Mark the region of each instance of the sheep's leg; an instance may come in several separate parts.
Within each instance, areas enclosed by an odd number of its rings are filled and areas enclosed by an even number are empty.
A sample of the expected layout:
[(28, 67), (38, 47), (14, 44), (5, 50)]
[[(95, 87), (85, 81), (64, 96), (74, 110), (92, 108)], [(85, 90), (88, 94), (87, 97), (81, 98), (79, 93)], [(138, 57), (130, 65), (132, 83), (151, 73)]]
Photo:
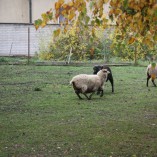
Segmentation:
[(111, 84), (112, 88), (112, 94), (114, 91), (114, 83), (113, 78), (110, 78), (109, 80)]
[(152, 77), (147, 73), (147, 84), (146, 84), (148, 88), (148, 83), (150, 78)]
[(154, 79), (152, 79), (152, 82), (155, 87), (156, 87), (156, 85), (154, 81)]
[(92, 96), (95, 92), (94, 92), (89, 96), (89, 100), (90, 100)]
[(80, 98), (78, 99), (83, 99), (80, 95), (78, 91), (75, 91), (76, 95)]
[(103, 91), (102, 89), (101, 92), (100, 97), (102, 97), (104, 92)]
[[(103, 95), (103, 88), (101, 87), (100, 86), (97, 92), (98, 94), (99, 92), (101, 98)], [(102, 94), (100, 94), (100, 93), (101, 93)]]
[(88, 100), (90, 100), (90, 97), (87, 96), (86, 93), (83, 93)]

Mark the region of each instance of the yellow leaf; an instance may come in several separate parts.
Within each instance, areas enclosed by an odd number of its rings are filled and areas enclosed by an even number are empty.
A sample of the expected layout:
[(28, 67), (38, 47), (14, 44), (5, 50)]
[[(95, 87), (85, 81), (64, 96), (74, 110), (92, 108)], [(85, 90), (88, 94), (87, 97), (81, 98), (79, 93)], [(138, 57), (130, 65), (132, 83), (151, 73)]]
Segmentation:
[(103, 24), (103, 28), (106, 29), (108, 25), (107, 24)]
[(42, 28), (46, 26), (46, 22), (44, 20), (41, 25)]
[(64, 33), (68, 32), (67, 31), (66, 27), (65, 29), (64, 27)]
[(111, 16), (114, 12), (114, 10), (112, 9), (110, 9), (109, 13)]
[(128, 44), (132, 44), (135, 40), (135, 38), (133, 37), (131, 37), (128, 42)]
[(123, 13), (121, 16), (122, 20), (125, 20), (126, 16), (126, 13)]
[(56, 2), (55, 4), (55, 8), (57, 11), (60, 7), (60, 3)]
[(39, 25), (34, 25), (36, 30), (39, 28)]
[(55, 30), (53, 33), (54, 37), (58, 37), (60, 33), (61, 30), (59, 29)]
[(69, 15), (68, 18), (70, 20), (72, 20), (75, 16), (75, 14), (73, 10)]
[(118, 15), (122, 13), (123, 12), (119, 9), (116, 9), (115, 11), (115, 15)]
[(103, 7), (103, 2), (104, 4), (103, 0), (97, 0), (97, 7), (99, 8)]
[(133, 16), (136, 18), (140, 18), (141, 14), (140, 12), (137, 13)]
[(116, 7), (117, 3), (117, 1), (115, 0), (111, 0), (110, 3), (110, 4), (112, 7)]
[(75, 14), (70, 14), (68, 17), (69, 21), (70, 20), (74, 19), (72, 18), (75, 17)]
[(157, 4), (154, 4), (153, 8), (156, 9), (157, 9)]
[(62, 7), (65, 9), (68, 7), (67, 3), (66, 5), (65, 3)]
[(144, 38), (143, 41), (143, 43), (147, 45), (151, 48), (153, 48), (153, 44), (154, 45), (150, 38)]
[(69, 2), (68, 4), (71, 8), (73, 6), (73, 2)]
[(153, 38), (154, 38), (154, 41), (157, 41), (157, 34), (156, 32)]
[(99, 17), (102, 17), (103, 15), (103, 9), (100, 9), (99, 12)]
[(133, 16), (128, 16), (127, 19), (130, 23), (133, 19), (132, 18), (132, 17)]
[(92, 35), (94, 38), (95, 34), (95, 29), (93, 27), (92, 31)]
[(153, 15), (154, 11), (150, 8), (149, 7), (147, 11), (148, 15)]
[[(157, 15), (153, 17), (153, 20), (154, 22), (157, 21)], [(157, 11), (156, 12), (157, 14)]]
[(43, 19), (47, 17), (46, 13), (45, 13), (41, 14), (41, 15)]
[(104, 3), (108, 3), (110, 1), (108, 0), (104, 0)]
[(66, 15), (68, 13), (66, 12), (68, 11), (65, 10), (61, 11), (62, 16), (63, 15)]
[(59, 1), (55, 3), (55, 8), (56, 10), (60, 9), (64, 2), (64, 0), (57, 0)]
[(107, 22), (108, 24), (108, 19), (103, 18), (103, 22), (102, 25), (104, 29), (106, 29), (108, 25)]
[(144, 24), (143, 26), (142, 20), (138, 20), (137, 23), (138, 21), (138, 26), (139, 30), (143, 30)]
[(61, 11), (57, 10), (55, 15), (56, 19), (59, 17), (60, 13), (60, 12)]
[(58, 2), (62, 5), (64, 2), (64, 0), (58, 0)]

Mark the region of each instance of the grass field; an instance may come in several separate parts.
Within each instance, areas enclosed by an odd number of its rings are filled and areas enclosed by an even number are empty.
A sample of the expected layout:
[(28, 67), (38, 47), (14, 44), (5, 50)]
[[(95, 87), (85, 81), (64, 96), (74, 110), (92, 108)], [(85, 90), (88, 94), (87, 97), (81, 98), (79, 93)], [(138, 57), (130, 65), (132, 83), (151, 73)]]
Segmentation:
[(146, 67), (111, 67), (113, 73), (115, 84), (115, 93), (111, 94), (111, 87), (108, 81), (105, 86), (105, 95), (101, 98), (95, 94), (91, 100), (79, 100), (69, 83), (70, 79), (75, 75), (81, 73), (92, 73), (92, 67), (48, 66), (25, 66), (1, 65), (0, 68), (0, 156), (5, 157), (27, 157), (31, 156), (36, 157), (56, 157), (60, 156), (83, 157), (110, 157), (108, 156), (117, 157), (157, 157), (157, 88), (153, 87), (150, 80), (148, 89), (146, 86)]

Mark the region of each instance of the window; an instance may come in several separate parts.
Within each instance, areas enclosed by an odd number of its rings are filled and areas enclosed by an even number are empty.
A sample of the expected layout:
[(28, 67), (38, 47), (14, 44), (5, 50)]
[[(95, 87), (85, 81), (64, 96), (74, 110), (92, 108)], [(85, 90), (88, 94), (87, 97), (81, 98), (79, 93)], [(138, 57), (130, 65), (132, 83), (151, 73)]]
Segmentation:
[[(61, 14), (58, 19), (58, 23), (60, 24), (65, 22), (66, 18)], [(63, 8), (60, 8), (60, 14), (63, 10)]]

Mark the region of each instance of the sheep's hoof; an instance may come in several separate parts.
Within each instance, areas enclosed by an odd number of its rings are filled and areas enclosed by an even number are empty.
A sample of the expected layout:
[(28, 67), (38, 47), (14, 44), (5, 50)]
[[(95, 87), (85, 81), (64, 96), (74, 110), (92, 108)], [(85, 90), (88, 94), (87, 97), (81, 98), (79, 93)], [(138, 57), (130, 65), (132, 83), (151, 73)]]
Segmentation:
[(102, 97), (104, 95), (102, 94), (99, 96)]

